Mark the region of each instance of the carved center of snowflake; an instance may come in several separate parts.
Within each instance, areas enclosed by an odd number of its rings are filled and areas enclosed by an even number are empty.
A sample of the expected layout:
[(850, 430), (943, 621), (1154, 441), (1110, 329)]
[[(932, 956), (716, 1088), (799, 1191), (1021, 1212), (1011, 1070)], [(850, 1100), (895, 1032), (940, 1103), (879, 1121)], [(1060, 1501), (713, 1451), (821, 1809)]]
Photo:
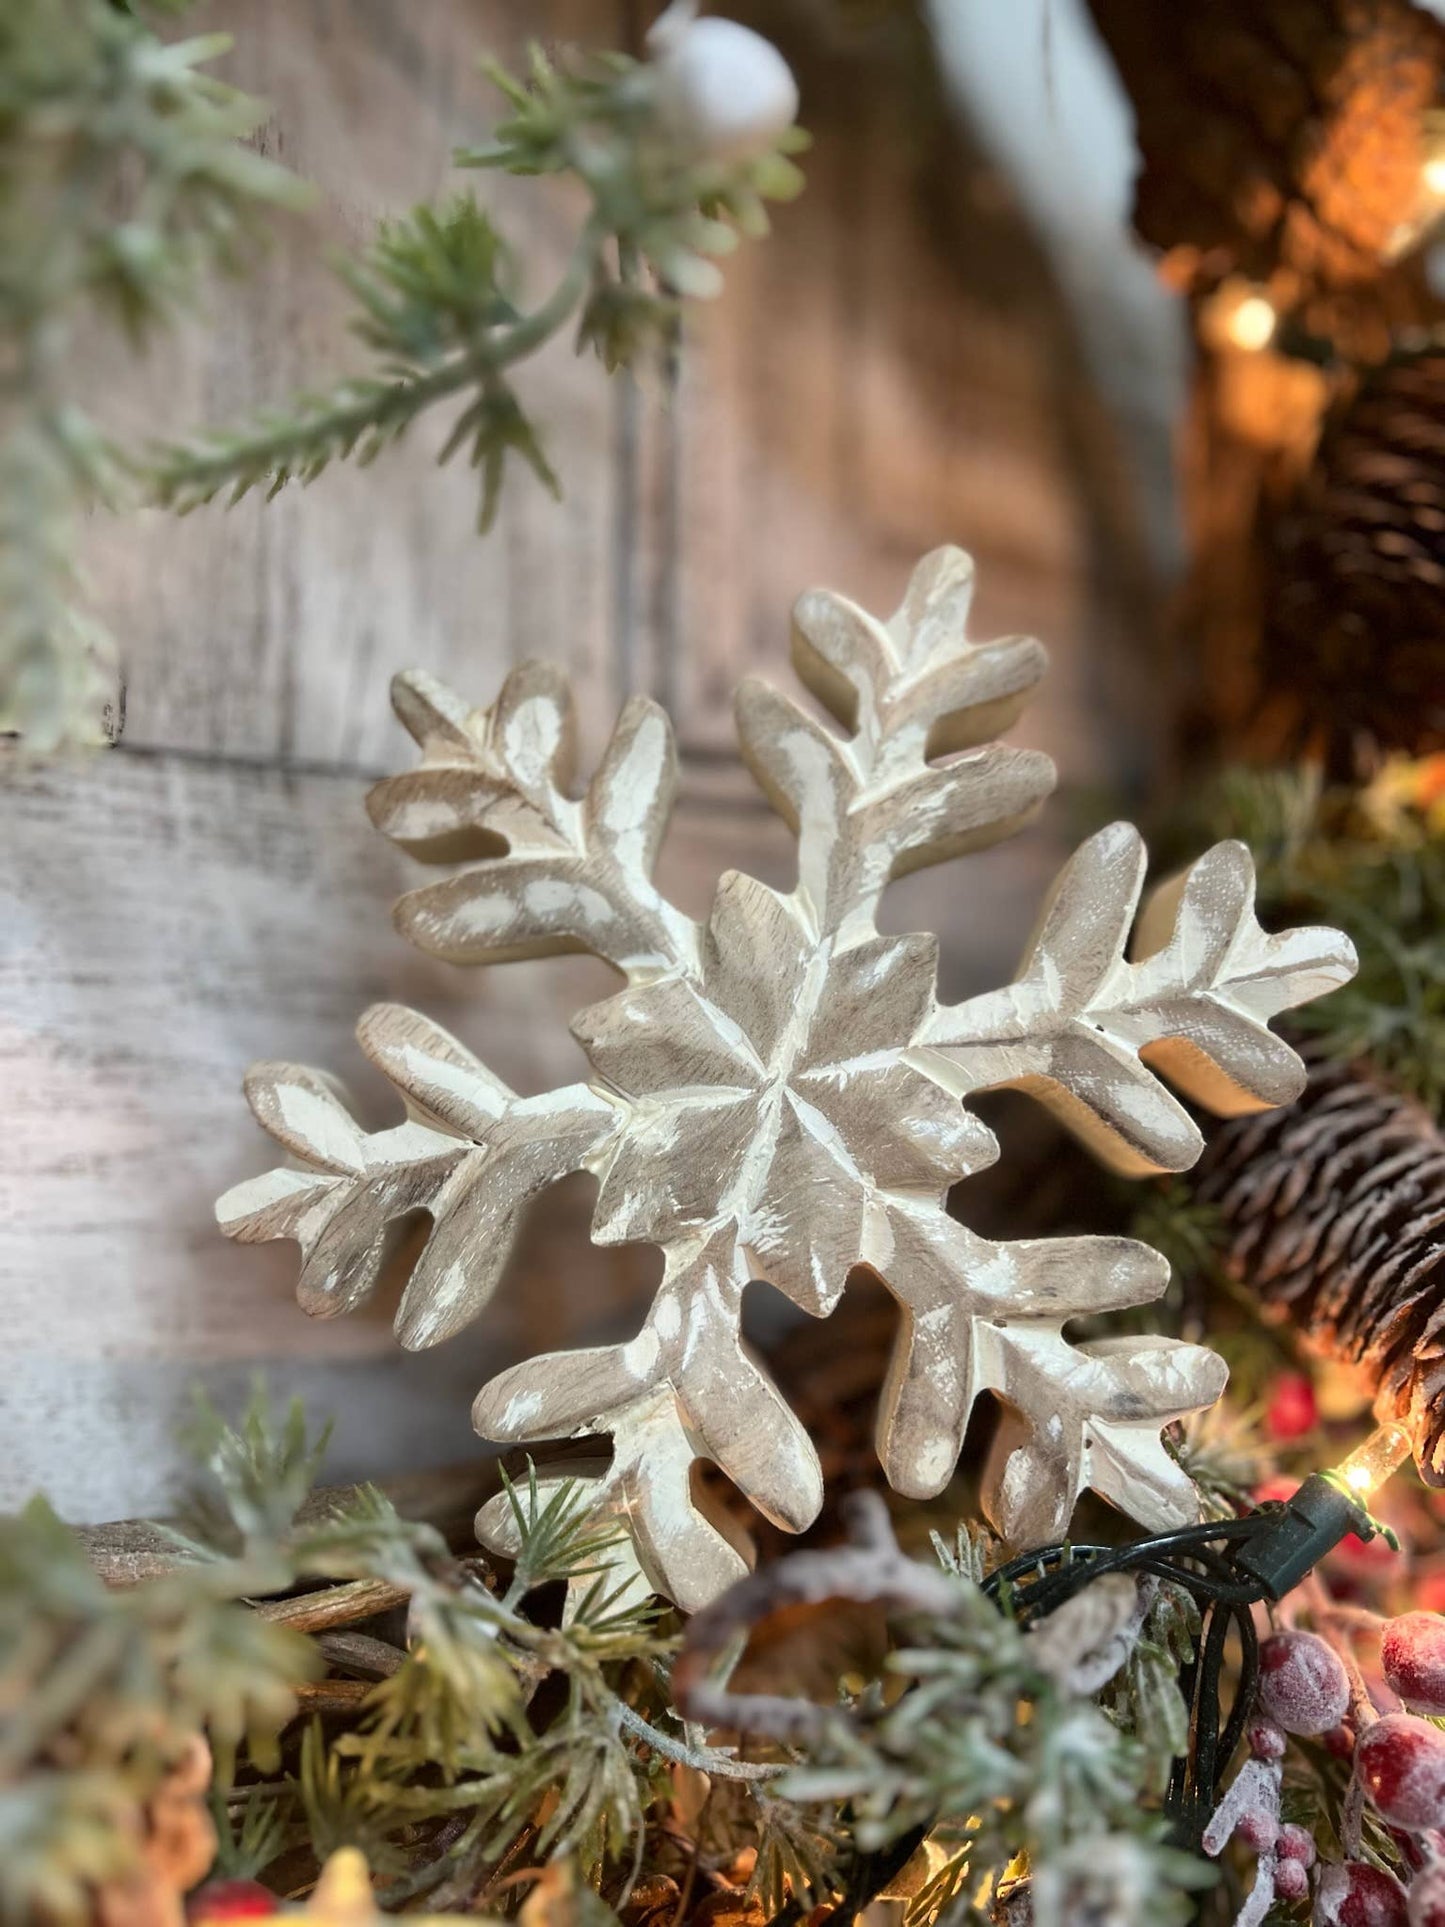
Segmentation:
[[(739, 690), (738, 724), (746, 762), (797, 834), (799, 885), (789, 896), (729, 872), (701, 929), (662, 896), (651, 878), (676, 783), (671, 727), (653, 703), (629, 701), (584, 797), (574, 795), (570, 695), (560, 675), (535, 665), (512, 672), (492, 710), (477, 712), (427, 677), (399, 677), (393, 699), (424, 753), (420, 768), (377, 785), (368, 802), (379, 828), (424, 860), (452, 862), (464, 847), (499, 852), (401, 900), (398, 926), (422, 948), (456, 962), (492, 962), (580, 947), (616, 965), (628, 987), (575, 1019), (593, 1081), (522, 1099), (424, 1016), (389, 1005), (364, 1014), (359, 1040), (407, 1101), (406, 1123), (367, 1134), (320, 1075), (292, 1065), (259, 1065), (246, 1085), (258, 1118), (297, 1160), (227, 1194), (217, 1211), (232, 1236), (300, 1241), (302, 1305), (327, 1316), (359, 1305), (377, 1282), (396, 1222), (423, 1211), (433, 1226), (401, 1301), (396, 1329), (412, 1348), (445, 1340), (478, 1315), (498, 1285), (524, 1204), (567, 1171), (597, 1175), (596, 1241), (652, 1240), (665, 1252), (662, 1286), (631, 1341), (513, 1366), (482, 1388), (472, 1417), (484, 1437), (513, 1445), (607, 1433), (613, 1453), (594, 1483), (596, 1508), (624, 1520), (638, 1582), (693, 1609), (745, 1570), (735, 1526), (692, 1477), (698, 1459), (712, 1459), (760, 1512), (797, 1531), (815, 1517), (823, 1492), (813, 1443), (740, 1339), (741, 1294), (756, 1276), (822, 1316), (860, 1264), (888, 1285), (903, 1313), (879, 1413), (879, 1455), (896, 1490), (927, 1498), (949, 1482), (975, 1400), (989, 1391), (1003, 1408), (981, 1500), (1004, 1537), (1031, 1544), (1061, 1537), (1085, 1484), (1159, 1530), (1193, 1516), (1198, 1495), (1160, 1440), (1161, 1428), (1219, 1396), (1225, 1368), (1206, 1348), (1150, 1334), (1073, 1343), (1069, 1320), (1149, 1302), (1168, 1282), (1160, 1255), (1128, 1238), (981, 1239), (946, 1212), (948, 1185), (993, 1161), (998, 1147), (966, 1100), (1010, 1084), (1043, 1100), (1105, 1159), (1128, 1173), (1186, 1169), (1203, 1147), (1197, 1125), (1155, 1072), (1224, 1113), (1290, 1101), (1304, 1069), (1267, 1020), (1351, 974), (1350, 945), (1329, 929), (1266, 936), (1253, 917), (1253, 867), (1242, 845), (1219, 845), (1151, 900), (1129, 945), (1146, 863), (1138, 834), (1117, 824), (1088, 840), (1060, 877), (1013, 984), (951, 1007), (937, 1001), (935, 940), (877, 933), (876, 907), (891, 876), (994, 842), (1024, 822), (1053, 784), (1047, 757), (996, 743), (1044, 669), (1042, 649), (1025, 637), (974, 647), (963, 638), (972, 578), (967, 556), (943, 549), (918, 565), (901, 609), (885, 624), (828, 592), (805, 595), (795, 611), (794, 661), (843, 734), (755, 680)], [(481, 1537), (506, 1552), (515, 1528), (504, 1500), (478, 1515)]]
[(935, 1199), (950, 1183), (989, 1162), (996, 1152), (992, 1136), (948, 1091), (903, 1060), (902, 1052), (931, 1007), (938, 949), (932, 936), (879, 937), (845, 950), (809, 931), (796, 905), (750, 877), (731, 872), (719, 886), (696, 977), (671, 977), (630, 990), (579, 1015), (572, 1026), (602, 1080), (623, 1099), (622, 1134), (603, 1179), (593, 1231), (599, 1242), (649, 1240), (668, 1245), (691, 1228), (732, 1226), (750, 1273), (769, 1279), (810, 1312), (830, 1312), (866, 1245), (866, 1218), (884, 1191)]

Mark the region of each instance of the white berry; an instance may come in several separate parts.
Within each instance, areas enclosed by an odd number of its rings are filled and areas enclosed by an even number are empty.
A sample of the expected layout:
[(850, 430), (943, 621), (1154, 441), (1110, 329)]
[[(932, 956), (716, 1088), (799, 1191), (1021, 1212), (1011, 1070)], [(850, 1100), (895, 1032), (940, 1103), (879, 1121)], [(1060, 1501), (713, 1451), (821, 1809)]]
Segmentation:
[(699, 155), (720, 162), (745, 160), (767, 150), (796, 119), (799, 101), (795, 78), (779, 51), (761, 35), (735, 22), (719, 18), (693, 19), (691, 6), (672, 7), (657, 21), (648, 36), (648, 49), (657, 78), (658, 112), (675, 137)]

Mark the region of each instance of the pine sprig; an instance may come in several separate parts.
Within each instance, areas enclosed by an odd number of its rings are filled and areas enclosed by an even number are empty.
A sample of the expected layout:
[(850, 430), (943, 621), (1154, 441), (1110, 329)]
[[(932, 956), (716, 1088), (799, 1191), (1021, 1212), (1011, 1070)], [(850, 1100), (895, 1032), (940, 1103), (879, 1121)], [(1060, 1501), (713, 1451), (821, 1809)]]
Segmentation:
[[(380, 1491), (363, 1487), (328, 1509), (309, 1495), (325, 1440), (311, 1437), (296, 1406), (275, 1420), (259, 1393), (234, 1429), (201, 1402), (189, 1436), (210, 1486), (172, 1535), (182, 1561), (162, 1578), (108, 1592), (73, 1537), (40, 1501), (0, 1531), (0, 1919), (35, 1919), (43, 1901), (58, 1923), (90, 1919), (95, 1887), (133, 1870), (140, 1814), (184, 1744), (204, 1730), (215, 1752), (219, 1871), (256, 1877), (286, 1856), (360, 1846), (394, 1903), (425, 1894), (435, 1906), (470, 1897), (514, 1848), (538, 1865), (566, 1857), (622, 1893), (636, 1876), (648, 1829), (664, 1810), (677, 1764), (736, 1785), (759, 1845), (772, 1827), (779, 1870), (806, 1846), (806, 1828), (790, 1849), (755, 1802), (772, 1769), (739, 1763), (728, 1751), (699, 1745), (670, 1707), (667, 1677), (678, 1636), (656, 1607), (625, 1597), (604, 1564), (615, 1534), (590, 1519), (581, 1493), (564, 1486), (541, 1493), (532, 1474), (511, 1489), (521, 1546), (510, 1582), (501, 1592), (479, 1562), (457, 1558), (432, 1526), (403, 1519)], [(322, 1670), (321, 1649), (246, 1604), (302, 1587), (375, 1579), (407, 1599), (407, 1650), (346, 1727), (292, 1724), (277, 1744), (299, 1685)], [(573, 1607), (560, 1624), (530, 1611), (559, 1582), (573, 1588)]]
[[(913, 1624), (908, 1643), (889, 1656), (886, 1689), (865, 1692), (800, 1764), (784, 1773), (775, 1791), (813, 1813), (820, 1831), (835, 1835), (845, 1826), (862, 1854), (877, 1853), (925, 1832), (940, 1854), (950, 1889), (987, 1891), (1003, 1869), (1021, 1861), (1029, 1870), (1036, 1919), (1093, 1918), (1148, 1927), (1189, 1917), (1188, 1891), (1211, 1877), (1196, 1860), (1167, 1846), (1165, 1823), (1142, 1796), (1170, 1770), (1178, 1721), (1156, 1700), (1151, 1656), (1115, 1687), (1111, 1714), (1068, 1690), (1043, 1667), (1027, 1636), (970, 1582), (960, 1578), (954, 1611)], [(1163, 1654), (1177, 1651), (1180, 1632), (1168, 1613), (1150, 1635)]]
[(285, 1567), (264, 1554), (183, 1569), (147, 1584), (111, 1593), (97, 1577), (71, 1534), (40, 1499), (0, 1525), (0, 1697), (7, 1711), (0, 1746), (0, 1919), (89, 1919), (88, 1888), (132, 1871), (136, 1854), (135, 1817), (197, 1731), (207, 1730), (221, 1759), (247, 1739), (253, 1757), (264, 1762), (291, 1707), (294, 1687), (320, 1668), (310, 1643), (254, 1614), (241, 1600), (285, 1580)]
[(190, 302), (206, 269), (239, 267), (271, 208), (297, 200), (297, 182), (243, 144), (262, 116), (258, 105), (203, 70), (230, 46), (226, 36), (206, 35), (166, 45), (134, 12), (104, 0), (8, 0), (0, 14), (0, 732), (21, 732), (36, 749), (104, 733), (100, 710), (113, 680), (113, 644), (84, 606), (77, 566), (77, 525), (84, 510), (115, 498), (121, 466), (103, 433), (73, 402), (70, 344), (76, 322), (89, 314), (139, 342)]
[(1367, 1057), (1390, 1078), (1434, 1107), (1445, 1101), (1445, 815), (1437, 804), (1443, 769), (1439, 758), (1397, 762), (1363, 789), (1324, 788), (1315, 770), (1229, 771), (1204, 800), (1201, 828), (1210, 834), (1239, 835), (1258, 856), (1260, 907), (1277, 917), (1316, 916), (1344, 929), (1356, 945), (1360, 967), (1352, 981), (1294, 1015), (1291, 1021), (1314, 1036), (1332, 1058)]
[(710, 161), (669, 128), (660, 106), (658, 74), (652, 66), (616, 55), (555, 61), (534, 48), (525, 81), (492, 63), (486, 70), (513, 110), (487, 145), (459, 150), (458, 165), (525, 176), (570, 175), (584, 188), (591, 206), (561, 278), (539, 306), (522, 305), (514, 257), (484, 209), (470, 192), (384, 225), (370, 249), (340, 270), (358, 300), (351, 331), (374, 358), (374, 368), (308, 392), (238, 428), (209, 431), (155, 451), (146, 470), (154, 499), (184, 514), (224, 493), (231, 503), (257, 488), (272, 496), (291, 481), (310, 482), (338, 459), (370, 463), (438, 402), (463, 401), (438, 459), (464, 451), (480, 477), (479, 527), (493, 526), (508, 460), (516, 456), (554, 495), (559, 487), (537, 429), (509, 381), (509, 372), (575, 320), (579, 348), (594, 350), (609, 370), (629, 365), (670, 336), (679, 314), (678, 297), (710, 297), (721, 285), (712, 257), (767, 229), (764, 201), (796, 195), (803, 178), (786, 154), (804, 142), (791, 128), (765, 153), (746, 160)]

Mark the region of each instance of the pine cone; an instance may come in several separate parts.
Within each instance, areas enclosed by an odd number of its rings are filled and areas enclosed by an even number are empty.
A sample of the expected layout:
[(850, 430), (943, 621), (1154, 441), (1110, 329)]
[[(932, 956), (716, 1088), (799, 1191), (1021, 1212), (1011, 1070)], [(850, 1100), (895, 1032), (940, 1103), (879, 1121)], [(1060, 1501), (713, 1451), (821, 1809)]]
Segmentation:
[(1445, 1485), (1445, 1139), (1425, 1107), (1387, 1084), (1366, 1066), (1326, 1059), (1305, 1045), (1310, 1079), (1295, 1106), (1233, 1120), (1215, 1132), (1198, 1170), (1198, 1197), (1221, 1210), (1228, 1236), (1228, 1261), (1269, 1310), (1291, 1320), (1309, 1344), (1344, 1362), (1365, 1364), (1378, 1386), (1377, 1412), (1412, 1429), (1421, 1474), (1431, 1485)]
[(1445, 63), (1445, 28), (1409, 0), (1211, 0), (1208, 6), (1159, 5), (1157, 0), (1091, 0), (1092, 12), (1135, 107), (1142, 164), (1136, 188), (1135, 227), (1145, 240), (1177, 255), (1179, 279), (1239, 273), (1260, 281), (1287, 269), (1307, 287), (1342, 289), (1374, 279), (1398, 230), (1412, 221), (1419, 207), (1425, 110), (1434, 104)]
[(1400, 356), (1367, 374), (1327, 420), (1317, 454), (1292, 501), (1266, 529), (1261, 667), (1265, 688), (1294, 696), (1308, 725), (1322, 729), (1334, 764), (1348, 770), (1362, 741), (1419, 755), (1445, 746), (1445, 347), (1433, 346)]

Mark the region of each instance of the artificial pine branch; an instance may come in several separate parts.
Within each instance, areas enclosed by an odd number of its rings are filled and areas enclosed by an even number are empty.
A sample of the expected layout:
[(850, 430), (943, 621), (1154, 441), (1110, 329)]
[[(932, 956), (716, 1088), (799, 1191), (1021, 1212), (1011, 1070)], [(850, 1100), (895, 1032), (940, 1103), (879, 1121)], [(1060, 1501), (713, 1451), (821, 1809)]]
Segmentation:
[[(1122, 1927), (1150, 1927), (1187, 1918), (1190, 1889), (1210, 1880), (1196, 1860), (1165, 1845), (1165, 1825), (1146, 1791), (1163, 1785), (1188, 1718), (1176, 1676), (1194, 1641), (1189, 1608), (1172, 1590), (1139, 1592), (1133, 1578), (1105, 1580), (1026, 1632), (963, 1569), (973, 1558), (945, 1558), (942, 1572), (912, 1561), (898, 1551), (881, 1498), (861, 1491), (848, 1500), (849, 1545), (794, 1553), (752, 1574), (691, 1620), (673, 1682), (684, 1711), (795, 1747), (795, 1759), (773, 1789), (838, 1846), (843, 1918), (870, 1901), (927, 1840), (933, 1850), (931, 1885), (938, 1906), (966, 1886), (981, 1911), (1011, 1867), (1027, 1866), (1037, 1927), (1098, 1918)], [(881, 1676), (825, 1705), (748, 1684), (742, 1692), (727, 1675), (742, 1640), (772, 1616), (831, 1602), (886, 1603), (901, 1632)]]
[(374, 371), (341, 378), (235, 429), (209, 431), (155, 452), (146, 468), (155, 500), (184, 513), (226, 492), (232, 503), (259, 486), (272, 496), (290, 481), (310, 482), (336, 459), (373, 460), (433, 406), (453, 398), (464, 402), (438, 459), (463, 451), (481, 476), (479, 527), (493, 526), (508, 456), (518, 456), (555, 495), (559, 486), (536, 428), (510, 383), (509, 372), (575, 320), (578, 348), (594, 350), (609, 371), (629, 365), (672, 335), (682, 297), (710, 297), (722, 284), (712, 258), (767, 230), (764, 199), (791, 199), (803, 181), (788, 155), (807, 143), (795, 126), (766, 132), (761, 153), (712, 155), (704, 130), (677, 125), (669, 109), (666, 67), (613, 55), (555, 60), (534, 47), (525, 82), (492, 63), (486, 71), (514, 110), (487, 145), (457, 151), (459, 166), (527, 176), (570, 176), (585, 190), (591, 205), (561, 278), (538, 306), (521, 306), (516, 258), (471, 193), (383, 226), (370, 251), (341, 270), (359, 301), (351, 330), (374, 357)]
[[(679, 1766), (737, 1788), (753, 1839), (784, 1853), (782, 1808), (763, 1804), (777, 1769), (698, 1742), (670, 1706), (667, 1677), (677, 1630), (655, 1607), (621, 1602), (604, 1569), (611, 1536), (564, 1485), (540, 1495), (534, 1478), (512, 1491), (520, 1551), (504, 1590), (481, 1561), (456, 1558), (435, 1528), (402, 1519), (380, 1492), (360, 1487), (340, 1506), (318, 1512), (307, 1500), (320, 1455), (295, 1406), (279, 1425), (258, 1399), (234, 1431), (202, 1405), (190, 1439), (213, 1487), (170, 1534), (178, 1555), (172, 1571), (123, 1590), (107, 1591), (74, 1538), (41, 1503), (0, 1527), (0, 1698), (7, 1712), (0, 1752), (0, 1918), (88, 1923), (97, 1889), (131, 1875), (144, 1830), (140, 1815), (182, 1748), (204, 1729), (217, 1755), (218, 1869), (305, 1885), (332, 1848), (363, 1847), (375, 1873), (389, 1875), (388, 1904), (425, 1895), (433, 1906), (468, 1902), (513, 1852), (532, 1864), (571, 1857), (620, 1896), (630, 1888)], [(321, 1720), (292, 1717), (320, 1688), (305, 1685), (328, 1664), (377, 1683)], [(573, 1605), (561, 1625), (533, 1614), (533, 1602), (559, 1581), (571, 1585)], [(406, 1649), (391, 1645), (395, 1601), (407, 1606)]]
[[(11, 1707), (0, 1802), (5, 1917), (80, 1921), (135, 1847), (134, 1815), (178, 1740), (205, 1726), (222, 1743), (239, 1735), (246, 1706), (281, 1720), (296, 1682), (320, 1663), (316, 1648), (240, 1598), (285, 1591), (285, 1613), (384, 1576), (408, 1601), (408, 1646), (355, 1713), (291, 1723), (281, 1737), (278, 1772), (255, 1747), (236, 1776), (222, 1762), (214, 1796), (220, 1873), (269, 1877), (282, 1892), (303, 1892), (326, 1852), (361, 1846), (391, 1906), (480, 1909), (506, 1869), (575, 1866), (622, 1908), (643, 1864), (671, 1851), (678, 1770), (704, 1775), (718, 1795), (707, 1847), (699, 1818), (693, 1853), (731, 1861), (745, 1844), (752, 1864), (751, 1907), (773, 1910), (868, 1877), (936, 1807), (944, 1817), (925, 1892), (976, 1881), (1026, 1844), (1073, 1882), (1115, 1828), (1114, 1871), (1165, 1920), (1192, 1876), (1191, 1864), (1157, 1852), (1157, 1826), (1140, 1808), (1178, 1739), (1169, 1673), (1189, 1644), (1175, 1601), (1162, 1596), (1148, 1615), (1097, 1593), (1106, 1623), (1025, 1635), (977, 1590), (973, 1542), (940, 1573), (904, 1561), (881, 1525), (853, 1553), (803, 1555), (850, 1575), (846, 1592), (909, 1591), (909, 1645), (888, 1668), (912, 1693), (849, 1690), (835, 1716), (818, 1709), (802, 1760), (755, 1733), (753, 1760), (705, 1743), (674, 1706), (668, 1674), (679, 1642), (673, 1621), (581, 1582), (604, 1565), (606, 1534), (564, 1489), (514, 1488), (520, 1554), (505, 1588), (477, 1560), (458, 1560), (433, 1528), (402, 1520), (379, 1494), (361, 1488), (343, 1508), (319, 1514), (303, 1501), (319, 1455), (295, 1411), (278, 1427), (256, 1403), (234, 1431), (203, 1409), (192, 1438), (219, 1489), (175, 1537), (187, 1558), (165, 1577), (107, 1593), (60, 1524), (38, 1511), (6, 1529), (0, 1584), (8, 1658), (0, 1683)], [(568, 1579), (575, 1606), (560, 1625), (532, 1613), (540, 1588)], [(1019, 1794), (980, 1826), (982, 1772), (1005, 1775), (990, 1790)], [(1088, 1668), (1101, 1678), (1123, 1660), (1104, 1711), (1089, 1704)], [(767, 1608), (770, 1581), (763, 1573), (748, 1583)], [(791, 1561), (775, 1568), (785, 1598)]]

